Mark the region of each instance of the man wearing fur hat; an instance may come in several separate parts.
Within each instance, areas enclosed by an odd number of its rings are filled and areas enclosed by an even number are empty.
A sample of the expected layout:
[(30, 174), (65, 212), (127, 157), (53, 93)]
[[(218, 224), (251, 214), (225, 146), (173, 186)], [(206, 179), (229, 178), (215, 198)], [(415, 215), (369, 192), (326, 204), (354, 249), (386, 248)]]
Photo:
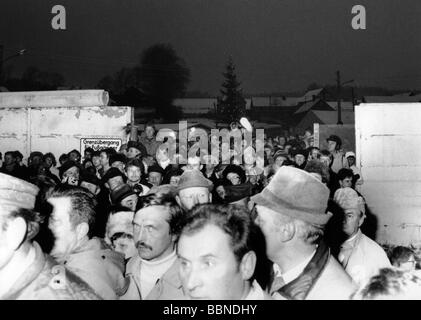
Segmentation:
[(282, 298), (302, 300), (307, 299), (348, 299), (355, 289), (351, 279), (331, 254), (329, 249), (322, 239), (325, 226), (332, 215), (326, 211), (329, 195), (329, 190), (318, 178), (303, 170), (287, 166), (280, 168), (262, 192), (252, 197), (251, 201), (256, 204), (257, 217), (256, 221), (260, 227), (266, 239), (267, 253), (269, 259), (274, 263), (273, 268), (275, 277), (270, 288), (271, 295), (277, 299)]
[(117, 298), (123, 294), (127, 289), (126, 282), (124, 278), (124, 255), (114, 251), (106, 244), (104, 240), (96, 237), (92, 237), (92, 231), (95, 220), (95, 211), (96, 203), (95, 196), (91, 193), (83, 188), (70, 186), (58, 186), (47, 196), (47, 201), (52, 205), (53, 209), (48, 225), (54, 236), (55, 240), (51, 255), (89, 284), (102, 298), (112, 300)]
[(115, 206), (111, 208), (106, 226), (105, 241), (116, 251), (124, 254), (126, 260), (136, 255), (137, 253), (133, 237), (133, 224), (134, 212), (129, 210), (124, 207)]
[(0, 300), (9, 300), (22, 299), (26, 300), (69, 299), (99, 299), (92, 289), (82, 280), (64, 267), (59, 265), (49, 256), (43, 253), (39, 245), (32, 240), (38, 231), (40, 219), (38, 213), (34, 212), (35, 199), (39, 190), (36, 186), (19, 179), (0, 173)]
[(334, 196), (334, 201), (341, 207), (344, 212), (342, 230), (345, 234), (347, 239), (341, 246), (338, 259), (348, 273), (356, 284), (361, 285), (367, 281), (382, 268), (391, 267), (390, 262), (385, 252), (377, 243), (366, 236), (361, 232), (360, 228), (364, 221), (365, 217), (365, 207), (363, 198), (359, 196), (356, 191), (349, 187), (337, 189)]

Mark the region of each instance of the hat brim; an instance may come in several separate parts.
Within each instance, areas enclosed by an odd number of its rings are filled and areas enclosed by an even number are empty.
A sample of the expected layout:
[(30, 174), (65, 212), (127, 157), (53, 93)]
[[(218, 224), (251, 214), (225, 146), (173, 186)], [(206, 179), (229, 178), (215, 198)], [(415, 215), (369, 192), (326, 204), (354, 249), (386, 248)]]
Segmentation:
[(309, 223), (314, 225), (323, 226), (327, 224), (332, 215), (330, 212), (326, 213), (310, 213), (299, 210), (292, 209), (275, 202), (270, 199), (270, 197), (266, 197), (261, 193), (260, 193), (250, 198), (250, 201), (258, 205), (264, 206), (277, 212), (283, 214), (292, 218), (301, 220)]
[(188, 188), (199, 187), (208, 188), (209, 192), (212, 192), (214, 186), (212, 182), (211, 184), (207, 185), (202, 185), (192, 184), (190, 185), (186, 184), (180, 187), (177, 187), (177, 193), (181, 190)]

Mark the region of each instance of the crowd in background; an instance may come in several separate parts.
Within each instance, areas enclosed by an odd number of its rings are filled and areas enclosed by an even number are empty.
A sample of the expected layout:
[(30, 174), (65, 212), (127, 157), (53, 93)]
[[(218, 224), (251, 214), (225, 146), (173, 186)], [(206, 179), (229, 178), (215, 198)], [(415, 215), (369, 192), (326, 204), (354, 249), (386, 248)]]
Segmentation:
[[(341, 138), (335, 135), (327, 137), (328, 150), (313, 146), (312, 131), (306, 130), (302, 136), (280, 135), (264, 137), (264, 141), (245, 142), (242, 147), (256, 150), (256, 143), (264, 145), (263, 167), (256, 165), (256, 158), (249, 158), (245, 153), (239, 157), (233, 142), (229, 143), (229, 153), (215, 158), (209, 150), (205, 154), (189, 152), (195, 142), (189, 143), (185, 154), (177, 146), (174, 158), (156, 139), (156, 130), (153, 123), (147, 123), (140, 137), (121, 146), (118, 151), (112, 148), (97, 150), (86, 148), (82, 154), (76, 149), (58, 156), (51, 153), (31, 152), (25, 165), (20, 151), (6, 151), (1, 159), (0, 198), (16, 199), (12, 212), (18, 217), (22, 215), (26, 223), (26, 231), (20, 242), (27, 247), (20, 264), (43, 254), (47, 257), (38, 271), (55, 268), (56, 272), (45, 276), (49, 287), (48, 298), (91, 299), (181, 299), (189, 298), (222, 299), (338, 299), (352, 297), (368, 298), (393, 295), (390, 282), (400, 279), (402, 288), (419, 282), (417, 274), (406, 275), (416, 268), (415, 254), (407, 247), (397, 247), (388, 257), (369, 231), (370, 213), (360, 189), (364, 182), (353, 150), (343, 150)], [(0, 297), (11, 298), (43, 298), (44, 291), (30, 287), (31, 282), (23, 283), (20, 292), (11, 288), (24, 272), (11, 273), (12, 257), (7, 268), (0, 264), (0, 282), (5, 281)], [(208, 252), (224, 255), (225, 267), (215, 272), (211, 269), (220, 262)], [(210, 141), (210, 145), (215, 144), (223, 151), (223, 141)], [(230, 130), (245, 130), (237, 123), (233, 123)], [(20, 179), (2, 183), (7, 175)], [(304, 281), (311, 278), (311, 287)], [(22, 179), (35, 187), (23, 184)], [(75, 284), (63, 286), (62, 282)], [(7, 187), (9, 182), (15, 189)], [(224, 242), (229, 235), (228, 245)]]

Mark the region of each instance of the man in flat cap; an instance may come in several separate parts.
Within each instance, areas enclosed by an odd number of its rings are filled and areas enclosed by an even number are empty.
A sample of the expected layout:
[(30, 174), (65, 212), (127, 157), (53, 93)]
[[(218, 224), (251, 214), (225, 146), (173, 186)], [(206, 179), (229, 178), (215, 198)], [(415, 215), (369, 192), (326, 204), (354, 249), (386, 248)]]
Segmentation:
[(342, 228), (347, 240), (341, 246), (338, 257), (339, 261), (357, 285), (361, 285), (370, 279), (370, 277), (378, 273), (381, 268), (391, 267), (390, 261), (382, 247), (362, 233), (360, 228), (365, 219), (365, 204), (363, 198), (358, 195), (356, 191), (349, 187), (337, 189), (334, 196), (334, 201), (341, 207), (344, 212)]
[(8, 300), (23, 299), (27, 300), (90, 299), (99, 299), (92, 289), (82, 280), (64, 267), (59, 265), (49, 256), (43, 253), (39, 245), (32, 240), (37, 231), (39, 220), (39, 215), (33, 211), (39, 189), (35, 186), (22, 180), (0, 173), (0, 300)]
[(213, 183), (209, 179), (205, 178), (201, 171), (194, 169), (191, 170), (187, 170), (181, 175), (177, 189), (178, 194), (176, 195), (176, 199), (179, 205), (185, 210), (189, 210), (193, 208), (196, 204), (201, 203), (212, 203), (212, 196), (211, 192), (213, 187)]
[(110, 195), (111, 199), (113, 205), (118, 205), (123, 206), (129, 209), (134, 212), (136, 208), (138, 201), (138, 196), (134, 190), (128, 185), (127, 184), (123, 184), (117, 188), (112, 191)]
[(270, 293), (275, 299), (283, 298), (300, 300), (307, 299), (348, 299), (355, 289), (351, 279), (331, 254), (329, 249), (322, 239), (325, 226), (331, 217), (331, 213), (326, 213), (329, 194), (329, 190), (318, 178), (303, 170), (286, 166), (279, 169), (270, 182), (261, 192), (250, 199), (256, 204), (257, 217), (256, 221), (261, 228), (266, 240), (268, 258), (274, 263), (273, 267), (275, 277), (270, 288)]
[(124, 174), (118, 169), (114, 167), (111, 167), (102, 178), (102, 182), (107, 189), (111, 192), (119, 187), (125, 183), (126, 178)]
[(164, 177), (164, 170), (159, 165), (155, 164), (148, 168), (148, 181), (151, 185), (156, 187), (157, 186), (161, 185), (162, 182)]

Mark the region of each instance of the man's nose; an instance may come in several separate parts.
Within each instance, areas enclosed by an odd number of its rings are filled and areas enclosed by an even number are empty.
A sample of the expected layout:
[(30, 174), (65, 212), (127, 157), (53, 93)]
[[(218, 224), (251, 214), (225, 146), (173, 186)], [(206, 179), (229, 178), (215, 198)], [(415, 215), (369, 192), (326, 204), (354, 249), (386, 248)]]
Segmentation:
[(195, 270), (191, 270), (189, 274), (187, 279), (186, 286), (189, 291), (193, 291), (199, 287), (201, 283), (201, 281), (199, 273)]
[(195, 205), (199, 203), (199, 197), (196, 193), (192, 198), (193, 205)]
[(143, 227), (141, 227), (140, 229), (139, 227), (136, 237), (137, 238), (136, 242), (140, 241), (143, 242), (146, 240), (147, 240), (147, 235)]

